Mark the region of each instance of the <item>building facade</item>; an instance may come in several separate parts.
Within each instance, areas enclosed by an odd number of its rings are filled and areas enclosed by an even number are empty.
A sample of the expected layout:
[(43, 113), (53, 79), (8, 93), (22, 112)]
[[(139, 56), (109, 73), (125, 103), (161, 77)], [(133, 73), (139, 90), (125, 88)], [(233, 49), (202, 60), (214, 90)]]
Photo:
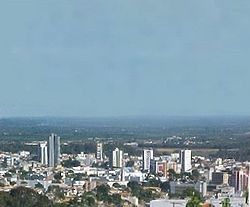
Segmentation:
[(118, 149), (120, 148), (117, 148), (113, 151), (112, 155), (112, 159), (113, 157), (112, 162), (112, 166), (115, 168), (122, 168), (123, 166), (123, 151), (121, 150)]
[(98, 161), (103, 161), (103, 144), (99, 142), (97, 142), (96, 158)]
[(190, 172), (192, 169), (192, 154), (191, 150), (181, 150), (180, 153), (180, 158), (179, 156), (181, 167), (181, 171), (184, 172)]
[(56, 167), (60, 162), (60, 137), (55, 134), (52, 133), (49, 137), (48, 140), (48, 163), (49, 167)]
[(149, 172), (151, 168), (151, 160), (153, 160), (153, 149), (144, 149), (143, 152), (143, 170), (147, 171)]
[(45, 141), (46, 142), (41, 142), (39, 145), (39, 159), (42, 165), (48, 165), (48, 151), (47, 142)]

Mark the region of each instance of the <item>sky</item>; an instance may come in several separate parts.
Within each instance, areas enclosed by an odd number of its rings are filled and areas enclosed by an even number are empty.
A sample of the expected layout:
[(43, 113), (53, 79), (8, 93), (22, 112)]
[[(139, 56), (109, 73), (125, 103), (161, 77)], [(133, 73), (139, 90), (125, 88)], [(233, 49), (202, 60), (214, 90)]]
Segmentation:
[(124, 1), (114, 0), (99, 1), (95, 0), (53, 0), (34, 1), (30, 0), (0, 1), (0, 112), (0, 117), (35, 116), (69, 116), (92, 117), (121, 116), (164, 116), (231, 115), (250, 115), (250, 70), (249, 66), (250, 58), (250, 1), (242, 0), (237, 1), (233, 0), (182, 0), (178, 1), (168, 0), (128, 0)]

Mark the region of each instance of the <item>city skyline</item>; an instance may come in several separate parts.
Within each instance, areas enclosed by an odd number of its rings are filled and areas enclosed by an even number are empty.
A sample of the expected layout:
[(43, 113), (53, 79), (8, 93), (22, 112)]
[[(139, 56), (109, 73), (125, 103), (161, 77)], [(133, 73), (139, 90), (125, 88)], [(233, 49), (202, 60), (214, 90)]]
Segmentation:
[(250, 88), (250, 70), (248, 69), (250, 52), (250, 1), (218, 0), (197, 1), (197, 0), (182, 1), (160, 0), (156, 1), (134, 0), (119, 1), (115, 0), (103, 1), (66, 0), (54, 1), (0, 1), (0, 23), (1, 27), (0, 44), (0, 95), (0, 206), (7, 207), (81, 207), (178, 207), (250, 207), (250, 99), (248, 95)]

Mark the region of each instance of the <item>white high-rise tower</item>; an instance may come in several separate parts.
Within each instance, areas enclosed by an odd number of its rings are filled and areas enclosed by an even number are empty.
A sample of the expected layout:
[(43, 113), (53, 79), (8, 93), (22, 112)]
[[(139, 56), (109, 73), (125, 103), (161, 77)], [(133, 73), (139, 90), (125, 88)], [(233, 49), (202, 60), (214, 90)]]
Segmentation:
[(48, 165), (48, 153), (47, 142), (41, 142), (39, 145), (39, 156), (41, 164), (46, 165)]
[(179, 156), (181, 167), (182, 172), (190, 172), (192, 169), (192, 154), (191, 150), (181, 150), (180, 153), (180, 158)]
[(122, 168), (123, 166), (123, 151), (118, 149), (117, 147), (113, 152), (112, 155), (113, 159), (112, 161), (113, 167), (118, 168)]
[(103, 161), (103, 144), (99, 142), (97, 142), (96, 158), (98, 161)]
[(153, 149), (144, 149), (143, 152), (143, 170), (145, 170), (149, 172), (150, 170), (151, 161), (153, 158)]

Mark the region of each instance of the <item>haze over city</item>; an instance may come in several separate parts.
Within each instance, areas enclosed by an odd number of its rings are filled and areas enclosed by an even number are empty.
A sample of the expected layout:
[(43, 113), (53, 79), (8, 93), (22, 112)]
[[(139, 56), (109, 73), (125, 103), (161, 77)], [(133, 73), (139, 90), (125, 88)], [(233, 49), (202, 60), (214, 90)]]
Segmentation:
[(52, 2), (46, 1), (1, 1), (0, 6), (0, 20), (1, 24), (0, 49), (1, 58), (0, 65), (1, 70), (0, 83), (0, 117), (35, 116), (70, 116), (93, 117), (111, 116), (180, 115), (250, 115), (250, 99), (248, 95), (250, 87), (249, 75), (250, 75), (249, 65), (250, 7), (250, 1), (217, 0), (199, 1), (170, 1), (166, 0), (152, 1), (118, 1), (114, 0), (104, 1), (68, 1)]

